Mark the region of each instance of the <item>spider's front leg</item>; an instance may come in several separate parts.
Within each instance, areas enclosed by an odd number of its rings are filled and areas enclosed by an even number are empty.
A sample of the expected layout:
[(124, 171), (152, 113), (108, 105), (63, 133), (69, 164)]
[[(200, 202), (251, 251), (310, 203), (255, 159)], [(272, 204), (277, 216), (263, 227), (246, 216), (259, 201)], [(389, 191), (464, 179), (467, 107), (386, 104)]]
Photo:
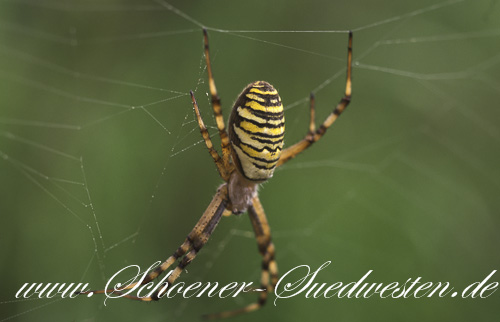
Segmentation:
[(216, 87), (211, 64), (209, 47), (208, 34), (206, 29), (204, 27), (203, 31), (204, 39), (204, 51), (207, 69), (212, 105), (213, 110), (217, 126), (221, 140), (222, 156), (223, 163), (225, 168), (229, 170), (230, 164), (230, 160), (231, 150), (230, 141), (227, 133), (225, 127), (224, 119), (222, 114), (221, 101), (218, 95)]
[(208, 36), (206, 29), (203, 29), (204, 43), (204, 51), (208, 75), (208, 79), (212, 106), (215, 119), (221, 141), (222, 157), (219, 154), (214, 148), (207, 129), (202, 119), (197, 102), (192, 91), (190, 93), (197, 120), (201, 133), (209, 152), (213, 159), (220, 175), (225, 182), (228, 182), (230, 174), (234, 170), (234, 166), (230, 162), (232, 150), (230, 140), (227, 132), (225, 128), (224, 119), (222, 114), (221, 101), (217, 92), (210, 59)]
[(229, 179), (231, 169), (226, 166), (226, 161), (222, 158), (220, 156), (216, 150), (214, 149), (213, 144), (210, 138), (210, 135), (205, 125), (201, 116), (197, 102), (192, 91), (190, 93), (198, 124), (204, 141), (216, 165), (218, 171), (222, 179), (227, 182)]
[(282, 151), (281, 157), (277, 165), (279, 167), (296, 156), (301, 152), (322, 138), (328, 128), (334, 123), (349, 104), (351, 100), (352, 86), (351, 78), (352, 60), (352, 39), (353, 37), (352, 32), (349, 32), (348, 49), (347, 74), (345, 93), (344, 96), (335, 108), (316, 131), (315, 124), (315, 119), (314, 97), (311, 93), (310, 106), (310, 122), (309, 131), (305, 138)]

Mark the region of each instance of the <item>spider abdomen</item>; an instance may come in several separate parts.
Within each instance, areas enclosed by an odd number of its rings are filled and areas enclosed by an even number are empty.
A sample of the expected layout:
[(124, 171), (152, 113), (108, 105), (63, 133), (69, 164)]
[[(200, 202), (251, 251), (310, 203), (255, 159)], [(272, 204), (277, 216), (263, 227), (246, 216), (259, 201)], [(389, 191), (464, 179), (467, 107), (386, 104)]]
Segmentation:
[(277, 91), (273, 86), (264, 81), (258, 81), (248, 85), (239, 96), (234, 105), (229, 122), (229, 135), (233, 150), (233, 159), (240, 173), (246, 178), (252, 181), (261, 182), (271, 178), (282, 151), (285, 126), (285, 122), (282, 103)]

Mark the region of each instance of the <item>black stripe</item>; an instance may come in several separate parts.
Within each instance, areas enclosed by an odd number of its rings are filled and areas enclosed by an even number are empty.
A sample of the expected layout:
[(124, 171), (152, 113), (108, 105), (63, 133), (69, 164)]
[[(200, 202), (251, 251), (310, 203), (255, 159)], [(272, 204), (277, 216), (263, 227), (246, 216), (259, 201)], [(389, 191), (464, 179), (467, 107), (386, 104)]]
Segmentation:
[(251, 107), (247, 106), (240, 106), (240, 108), (248, 110), (251, 114), (257, 117), (268, 120), (268, 119), (275, 120), (279, 120), (284, 118), (284, 114), (283, 111), (275, 113), (273, 112), (262, 111), (253, 109)]
[[(190, 260), (188, 260), (187, 254), (178, 265), (178, 266), (181, 270), (185, 270), (184, 269), (190, 262)], [(195, 254), (196, 256), (196, 253)]]
[(247, 98), (246, 97), (245, 103), (251, 102), (255, 102), (262, 106), (263, 107), (270, 108), (274, 107), (274, 108), (283, 106), (281, 101), (276, 102), (278, 103), (273, 103), (269, 101), (267, 101), (263, 102)]
[(282, 139), (275, 141), (263, 139), (256, 136), (250, 136), (251, 139), (263, 144), (279, 144), (283, 142), (283, 139)]
[[(253, 157), (249, 155), (244, 151), (243, 151), (247, 156), (253, 160), (259, 161), (265, 163), (271, 164), (277, 162), (279, 159), (279, 157), (275, 159), (270, 160), (262, 159), (264, 158)], [(254, 165), (257, 167), (264, 167), (256, 164), (254, 164)], [(269, 168), (264, 168), (267, 169), (271, 169)], [(253, 162), (251, 163), (253, 164)]]
[(151, 299), (154, 301), (158, 301), (160, 298), (159, 290), (163, 288), (164, 286), (164, 285), (168, 284), (167, 289), (171, 286), (171, 284), (167, 282), (168, 283), (163, 283), (159, 285), (158, 291), (157, 291), (153, 294), (151, 295)]
[(262, 153), (265, 150), (269, 150), (267, 151), (276, 153), (278, 149), (281, 151), (281, 147), (277, 147), (274, 149), (272, 149), (267, 146), (263, 147), (265, 148), (260, 149), (251, 145), (243, 143), (241, 143), (240, 146), (244, 145), (254, 150)]
[[(279, 160), (279, 156), (277, 159), (268, 160), (261, 158), (251, 156), (246, 152), (242, 149), (240, 150), (251, 159), (254, 160), (269, 164), (277, 162)], [(255, 166), (259, 168), (259, 166), (262, 167), (264, 166), (257, 165), (252, 162)], [(269, 170), (269, 168), (264, 168), (267, 169)]]
[(276, 167), (274, 166), (270, 168), (269, 168), (265, 166), (260, 165), (252, 162), (252, 165), (257, 168), (259, 169), (271, 171), (272, 170)]
[(317, 134), (322, 135), (326, 132), (327, 128), (328, 127), (326, 127), (322, 124), (318, 130), (316, 132)]
[(259, 127), (260, 128), (279, 128), (284, 126), (284, 121), (278, 124), (262, 123), (258, 122), (254, 120), (248, 119), (239, 115), (238, 114), (237, 124), (240, 128), (240, 125), (242, 121), (243, 120), (253, 124)]
[(175, 253), (174, 252), (173, 256), (176, 260), (184, 253), (181, 247), (179, 247)]
[[(261, 88), (251, 87), (247, 93), (246, 94), (254, 95), (266, 101), (275, 100), (281, 101), (281, 99), (278, 94), (279, 93), (273, 94), (263, 94), (255, 92), (252, 92), (251, 89), (255, 89), (254, 88), (260, 91), (262, 91), (262, 89)], [(271, 90), (266, 90), (269, 91), (273, 91)], [(247, 98), (249, 97), (247, 96), (246, 96)], [(265, 89), (264, 91), (266, 91)]]
[(194, 253), (198, 253), (204, 245), (202, 242), (198, 241), (193, 244), (193, 250), (196, 252)]

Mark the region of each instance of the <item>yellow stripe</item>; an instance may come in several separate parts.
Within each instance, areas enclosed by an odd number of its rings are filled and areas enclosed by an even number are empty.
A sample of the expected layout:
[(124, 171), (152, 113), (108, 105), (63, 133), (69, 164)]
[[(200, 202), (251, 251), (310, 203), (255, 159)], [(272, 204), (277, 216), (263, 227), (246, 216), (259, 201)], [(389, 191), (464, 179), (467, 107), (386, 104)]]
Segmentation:
[[(182, 269), (181, 268), (177, 266), (167, 280), (169, 283), (173, 284), (175, 281), (180, 275), (182, 271)], [(190, 254), (186, 255), (187, 256)]]
[(268, 122), (268, 124), (278, 125), (282, 123), (283, 121), (283, 119), (278, 119), (280, 120), (270, 120), (266, 121)]
[(271, 273), (272, 271), (272, 274), (276, 274), (277, 272), (277, 265), (275, 261), (274, 260), (269, 263), (269, 269)]
[(258, 96), (254, 94), (246, 94), (246, 97), (252, 100), (255, 100), (261, 102), (265, 102), (265, 99)]
[(256, 121), (256, 122), (265, 124), (266, 122), (267, 121), (263, 118), (258, 117), (252, 114), (249, 110), (244, 108), (238, 107), (237, 110), (238, 113), (242, 118), (251, 120)]
[(275, 95), (279, 93), (276, 90), (272, 91), (263, 91), (259, 89), (254, 86), (254, 87), (251, 88), (249, 92), (252, 92), (264, 95)]
[(255, 133), (261, 133), (273, 135), (280, 135), (284, 133), (284, 126), (276, 128), (274, 128), (260, 127), (252, 123), (244, 121), (242, 121), (239, 126), (245, 130)]
[(277, 106), (264, 106), (255, 101), (249, 101), (245, 103), (245, 106), (252, 108), (252, 109), (261, 111), (274, 113), (278, 113), (283, 111), (283, 107), (281, 104)]
[(269, 283), (269, 272), (267, 271), (262, 271), (261, 278), (261, 285), (263, 286), (267, 286)]

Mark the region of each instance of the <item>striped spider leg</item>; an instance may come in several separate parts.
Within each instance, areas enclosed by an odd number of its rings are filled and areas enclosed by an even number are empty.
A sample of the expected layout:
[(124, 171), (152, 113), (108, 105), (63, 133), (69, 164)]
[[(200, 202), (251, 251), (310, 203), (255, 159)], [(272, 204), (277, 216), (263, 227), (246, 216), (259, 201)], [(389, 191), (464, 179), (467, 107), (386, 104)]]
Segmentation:
[(216, 319), (233, 317), (234, 316), (255, 311), (262, 307), (267, 301), (268, 294), (273, 291), (278, 281), (278, 271), (277, 264), (275, 260), (275, 249), (271, 239), (270, 227), (262, 206), (258, 197), (254, 197), (252, 201), (252, 205), (248, 208), (248, 212), (254, 231), (257, 240), (259, 252), (262, 256), (262, 262), (261, 283), (258, 301), (236, 310), (222, 312), (204, 315), (203, 318), (211, 320)]
[(310, 100), (310, 122), (309, 131), (303, 139), (282, 151), (281, 157), (276, 167), (278, 167), (295, 157), (301, 152), (322, 138), (328, 128), (334, 123), (349, 104), (351, 100), (352, 86), (351, 76), (352, 60), (352, 41), (353, 35), (351, 31), (349, 32), (348, 49), (347, 70), (346, 87), (344, 96), (335, 108), (320, 126), (317, 130), (315, 124), (315, 101), (313, 93), (311, 93)]
[[(159, 300), (166, 291), (175, 281), (180, 275), (184, 269), (196, 256), (200, 250), (207, 242), (209, 238), (218, 224), (223, 214), (227, 209), (228, 200), (227, 199), (227, 185), (222, 185), (218, 190), (208, 207), (192, 230), (178, 249), (159, 266), (139, 282), (130, 284), (123, 288), (81, 292), (81, 294), (86, 294), (90, 293), (99, 294), (108, 294), (113, 293), (116, 297), (121, 296), (127, 298), (146, 302)], [(160, 285), (157, 289), (151, 296), (143, 297), (134, 296), (126, 293), (124, 291), (132, 289), (148, 283), (155, 279), (165, 271), (180, 258), (183, 258), (178, 265), (169, 276), (166, 283)]]

